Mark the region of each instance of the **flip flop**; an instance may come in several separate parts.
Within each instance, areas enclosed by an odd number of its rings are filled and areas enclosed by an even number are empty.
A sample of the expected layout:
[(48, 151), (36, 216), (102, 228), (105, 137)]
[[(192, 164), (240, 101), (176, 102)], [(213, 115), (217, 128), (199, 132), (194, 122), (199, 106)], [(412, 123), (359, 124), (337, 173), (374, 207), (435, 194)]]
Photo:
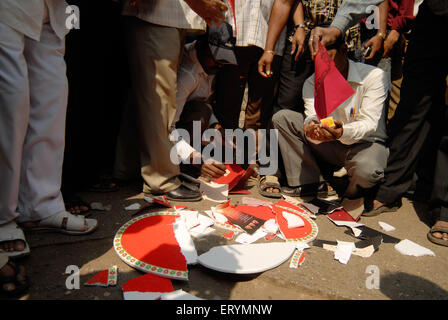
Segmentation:
[(4, 242), (17, 241), (19, 240), (24, 242), (25, 246), (24, 250), (20, 251), (5, 251), (0, 248), (0, 253), (4, 253), (11, 258), (18, 258), (30, 255), (30, 248), (28, 244), (25, 239), (25, 236), (23, 232), (16, 223), (13, 221), (11, 222), (0, 226), (0, 242)]
[(393, 204), (389, 206), (387, 205), (383, 205), (377, 208), (370, 211), (366, 211), (362, 213), (362, 216), (367, 217), (371, 217), (380, 215), (382, 213), (390, 212), (394, 212), (398, 210), (400, 207), (400, 206), (396, 204)]
[[(18, 281), (17, 277), (20, 273), (19, 267), (14, 263), (12, 261), (8, 261), (2, 268), (7, 265), (11, 267), (14, 271), (14, 276), (4, 277), (0, 277), (0, 296), (2, 297), (11, 298), (15, 298), (24, 293), (29, 287), (29, 280), (28, 276), (25, 276), (25, 282), (23, 283), (19, 281)], [(4, 290), (3, 285), (6, 284), (13, 284), (15, 285), (15, 289), (11, 291)]]
[[(280, 198), (282, 197), (281, 190), (281, 186), (276, 176), (271, 176), (267, 175), (269, 176), (259, 176), (258, 182), (257, 186), (260, 194), (266, 197), (273, 198)], [(276, 188), (280, 191), (278, 193), (270, 192), (266, 191), (267, 188)]]
[(433, 233), (436, 232), (444, 233), (448, 233), (448, 227), (439, 227), (433, 226), (430, 230), (427, 235), (428, 240), (436, 244), (444, 246), (448, 246), (448, 240), (445, 240), (440, 238), (434, 237)]
[[(74, 215), (68, 212), (64, 211), (51, 216), (42, 220), (38, 222), (36, 226), (32, 227), (28, 227), (24, 226), (24, 231), (39, 231), (56, 232), (71, 235), (83, 235), (91, 233), (97, 229), (98, 225), (98, 221), (95, 219), (87, 219), (83, 216), (78, 215)], [(87, 223), (87, 230), (85, 230), (85, 223)]]

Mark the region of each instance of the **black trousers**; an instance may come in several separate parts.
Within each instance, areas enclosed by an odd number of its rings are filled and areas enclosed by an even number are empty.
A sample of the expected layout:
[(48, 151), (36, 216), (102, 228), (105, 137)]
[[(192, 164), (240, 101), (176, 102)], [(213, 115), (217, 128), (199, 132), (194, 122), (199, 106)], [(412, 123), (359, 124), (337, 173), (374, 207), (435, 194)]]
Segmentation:
[(448, 222), (448, 139), (447, 130), (445, 130), (445, 134), (442, 139), (437, 153), (437, 159), (434, 178), (434, 186), (431, 198), (431, 205), (435, 208), (434, 213), (440, 216), (434, 218), (447, 222)]
[[(438, 30), (446, 30), (447, 18), (433, 14), (425, 3), (423, 3), (416, 18), (414, 27), (405, 58), (401, 94), (401, 98), (394, 116), (389, 124), (388, 130), (390, 154), (385, 174), (385, 181), (378, 189), (375, 197), (378, 201), (389, 204), (399, 201), (402, 195), (407, 191), (412, 182), (412, 177), (423, 149), (428, 144), (427, 138), (431, 131), (440, 133), (432, 137), (431, 143), (437, 144), (441, 140), (445, 106), (444, 99), (444, 94), (446, 86), (445, 79), (448, 73), (448, 52), (442, 48)], [(447, 170), (446, 164), (443, 170)]]

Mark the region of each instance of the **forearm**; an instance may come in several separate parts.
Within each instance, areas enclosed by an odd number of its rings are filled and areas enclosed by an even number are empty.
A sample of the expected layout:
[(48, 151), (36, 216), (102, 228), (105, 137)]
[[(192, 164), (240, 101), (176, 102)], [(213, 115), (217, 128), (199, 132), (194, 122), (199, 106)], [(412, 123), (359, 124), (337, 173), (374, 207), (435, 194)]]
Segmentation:
[(273, 51), (280, 34), (287, 22), (294, 0), (275, 0), (271, 13), (269, 24), (267, 37), (266, 41), (265, 50)]
[(385, 35), (387, 31), (387, 26), (388, 8), (389, 8), (388, 4), (388, 0), (385, 0), (378, 6), (379, 10), (379, 26), (378, 33)]
[(304, 24), (304, 16), (303, 5), (301, 1), (299, 1), (295, 8), (293, 15), (293, 19), (294, 25), (303, 24)]
[(367, 8), (372, 5), (376, 6), (380, 4), (384, 0), (344, 0), (341, 4), (335, 17), (331, 25), (332, 27), (336, 27), (338, 29), (344, 34), (349, 28), (353, 26), (357, 23), (362, 19), (368, 15)]

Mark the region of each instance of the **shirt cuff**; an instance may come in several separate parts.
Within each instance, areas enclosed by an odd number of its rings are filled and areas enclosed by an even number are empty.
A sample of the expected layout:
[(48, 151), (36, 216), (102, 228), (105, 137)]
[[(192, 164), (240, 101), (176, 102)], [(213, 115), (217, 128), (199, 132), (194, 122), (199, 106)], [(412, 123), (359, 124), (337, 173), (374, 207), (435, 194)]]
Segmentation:
[(190, 156), (195, 150), (192, 146), (185, 142), (185, 140), (180, 140), (175, 146), (177, 154), (182, 161), (185, 162), (190, 158)]
[(343, 36), (348, 29), (349, 29), (351, 20), (341, 15), (337, 15), (334, 19), (330, 26), (333, 27), (335, 27), (341, 31), (341, 32)]
[(344, 126), (343, 129), (343, 133), (341, 137), (338, 140), (342, 143), (346, 145), (351, 145), (358, 141), (356, 141), (353, 139), (354, 129), (349, 126)]

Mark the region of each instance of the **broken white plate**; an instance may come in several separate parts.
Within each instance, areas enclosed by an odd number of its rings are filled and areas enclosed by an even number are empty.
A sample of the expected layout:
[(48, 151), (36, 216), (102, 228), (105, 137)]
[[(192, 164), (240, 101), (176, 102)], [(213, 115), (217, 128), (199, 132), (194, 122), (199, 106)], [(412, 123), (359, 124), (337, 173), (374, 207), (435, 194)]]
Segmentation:
[(354, 243), (352, 242), (337, 241), (338, 244), (336, 250), (334, 254), (334, 259), (338, 260), (339, 262), (343, 264), (347, 264), (351, 257), (352, 253), (356, 248)]
[(180, 289), (169, 293), (163, 293), (161, 296), (161, 300), (204, 300), (188, 293)]
[(174, 222), (173, 226), (175, 237), (180, 246), (181, 251), (184, 256), (188, 264), (197, 264), (197, 252), (194, 244), (188, 231), (183, 219), (179, 218)]
[(297, 244), (290, 242), (276, 242), (274, 243), (265, 243), (241, 245), (233, 245), (219, 246), (215, 247), (198, 257), (198, 262), (205, 267), (214, 270), (227, 273), (240, 274), (250, 274), (263, 272), (267, 270), (272, 269), (280, 265), (289, 259), (294, 252)]
[(266, 232), (261, 229), (258, 229), (254, 234), (250, 235), (246, 233), (243, 233), (238, 236), (235, 240), (235, 242), (243, 244), (250, 244), (266, 236), (267, 234)]
[(404, 239), (397, 244), (395, 245), (395, 249), (404, 255), (414, 256), (418, 257), (426, 255), (435, 256), (435, 253), (429, 249), (426, 248), (422, 246), (407, 239)]

